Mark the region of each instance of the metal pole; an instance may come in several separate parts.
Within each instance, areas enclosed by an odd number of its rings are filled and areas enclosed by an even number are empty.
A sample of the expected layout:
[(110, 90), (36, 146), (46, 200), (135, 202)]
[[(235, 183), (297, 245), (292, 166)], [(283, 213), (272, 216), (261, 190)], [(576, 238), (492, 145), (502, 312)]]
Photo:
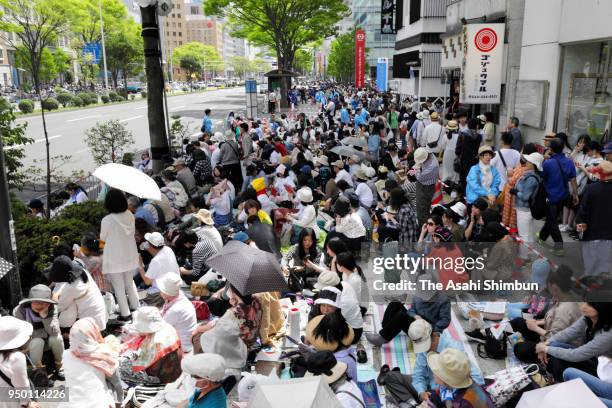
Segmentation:
[[(166, 50), (164, 44), (165, 44), (164, 37), (163, 20), (157, 15), (157, 23), (159, 27), (163, 27), (159, 30), (160, 34), (160, 44), (162, 64), (162, 71), (163, 69), (163, 62), (165, 61), (167, 65), (167, 59)], [(167, 75), (164, 79), (163, 95), (164, 99), (164, 104), (166, 119), (166, 131), (170, 140), (170, 127), (168, 107), (166, 88)], [(172, 152), (172, 144), (170, 141), (170, 147)]]
[(144, 46), (145, 68), (148, 87), (147, 97), (148, 117), (148, 122), (151, 145), (151, 155), (153, 163), (153, 170), (156, 174), (163, 170), (164, 160), (168, 158), (170, 151), (167, 136), (164, 115), (163, 91), (164, 83), (163, 72), (161, 64), (161, 55), (159, 39), (159, 27), (157, 23), (156, 10), (156, 6), (140, 7), (142, 18), (142, 34), (144, 41)]
[[(8, 298), (11, 307), (16, 306), (22, 296), (19, 269), (17, 255), (17, 250), (9, 196), (8, 181), (6, 177), (3, 143), (0, 137), (0, 208), (3, 208), (0, 212), (0, 256), (15, 266), (2, 280), (3, 285), (7, 283), (11, 294), (7, 295), (6, 291), (2, 290), (2, 298)], [(0, 298), (0, 305), (2, 300)]]
[(107, 63), (105, 49), (105, 41), (104, 28), (102, 10), (101, 0), (98, 0), (99, 5), (100, 23), (101, 36), (102, 46), (103, 60), (104, 76), (105, 88), (108, 92), (108, 80)]

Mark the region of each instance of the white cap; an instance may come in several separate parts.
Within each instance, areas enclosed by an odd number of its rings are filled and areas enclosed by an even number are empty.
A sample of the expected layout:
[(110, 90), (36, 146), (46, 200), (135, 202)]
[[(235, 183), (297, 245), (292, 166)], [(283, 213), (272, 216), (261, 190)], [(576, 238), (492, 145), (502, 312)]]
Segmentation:
[(326, 271), (321, 273), (320, 273), (316, 284), (314, 285), (317, 289), (321, 290), (326, 287), (331, 286), (335, 286), (340, 283), (340, 279), (337, 273), (332, 271)]
[(431, 344), (432, 325), (423, 319), (417, 319), (411, 323), (409, 327), (408, 334), (413, 344), (413, 349), (416, 354), (426, 352), (430, 350)]
[(134, 314), (134, 318), (133, 325), (136, 330), (140, 333), (147, 334), (154, 333), (162, 329), (164, 325), (164, 321), (158, 308), (151, 306), (143, 306), (137, 310)]
[(184, 373), (194, 376), (214, 382), (221, 382), (225, 376), (225, 365), (224, 358), (218, 354), (208, 353), (202, 353), (204, 354), (188, 355), (183, 358), (181, 362), (181, 367)]
[(527, 155), (523, 155), (523, 159), (531, 163), (536, 166), (536, 168), (540, 171), (542, 171), (542, 164), (544, 160), (544, 159), (543, 155), (537, 152), (532, 153)]
[(165, 245), (165, 241), (164, 238), (161, 233), (157, 232), (153, 232), (151, 233), (146, 233), (144, 237), (145, 240), (155, 247), (161, 247)]
[(169, 296), (178, 296), (180, 292), (180, 288), (183, 283), (181, 277), (176, 273), (172, 272), (168, 272), (161, 278), (156, 280), (156, 283), (160, 291), (164, 293)]
[(467, 210), (467, 208), (465, 204), (461, 202), (458, 202), (451, 206), (450, 209), (462, 218), (464, 218), (466, 214)]
[(340, 301), (341, 295), (341, 291), (335, 287), (331, 286), (327, 286), (322, 288), (314, 304), (325, 304), (333, 306), (337, 308), (341, 308)]

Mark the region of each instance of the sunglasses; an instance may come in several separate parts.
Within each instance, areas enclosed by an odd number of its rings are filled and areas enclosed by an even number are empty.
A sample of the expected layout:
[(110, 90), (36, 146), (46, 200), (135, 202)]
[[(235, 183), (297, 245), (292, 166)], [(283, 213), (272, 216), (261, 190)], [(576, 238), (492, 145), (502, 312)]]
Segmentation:
[(427, 225), (430, 226), (434, 226), (435, 225), (434, 222), (429, 221), (428, 223), (427, 221)]

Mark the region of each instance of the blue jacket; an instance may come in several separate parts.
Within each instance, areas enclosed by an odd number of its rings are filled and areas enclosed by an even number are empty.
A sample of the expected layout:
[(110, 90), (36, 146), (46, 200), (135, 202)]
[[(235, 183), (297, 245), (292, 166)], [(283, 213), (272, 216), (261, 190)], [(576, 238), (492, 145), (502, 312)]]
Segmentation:
[(359, 114), (356, 114), (354, 118), (354, 125), (355, 129), (357, 129), (359, 125), (359, 124), (363, 123), (367, 123), (366, 122), (363, 117)]
[(369, 136), (367, 140), (368, 144), (368, 149), (370, 153), (374, 154), (379, 150), (380, 146), (380, 136), (376, 134), (369, 135)]
[(515, 196), (515, 208), (530, 208), (530, 204), (529, 202), (535, 195), (537, 191), (541, 178), (539, 174), (532, 170), (525, 173), (518, 181), (515, 188), (516, 188), (517, 192)]
[(481, 185), (481, 172), (479, 164), (476, 165), (472, 166), (467, 176), (466, 199), (467, 203), (471, 204), (480, 197), (490, 195), (497, 196), (499, 193), (499, 188), (501, 179), (499, 174), (495, 167), (491, 166), (491, 172), (493, 176), (493, 180), (489, 192)]
[(415, 295), (412, 300), (410, 309), (407, 313), (412, 317), (418, 315), (429, 322), (432, 326), (432, 331), (435, 332), (442, 333), (449, 325), (451, 321), (451, 306), (449, 298), (444, 293), (437, 293), (436, 295), (427, 301), (426, 301)]
[(576, 169), (573, 162), (562, 154), (555, 154), (543, 162), (543, 171), (542, 175), (544, 180), (544, 185), (548, 199), (552, 203), (558, 203), (564, 200), (569, 195), (569, 187), (566, 182), (576, 177)]
[(346, 108), (342, 108), (340, 115), (341, 122), (344, 124), (348, 124), (350, 121), (350, 116), (348, 111)]
[(202, 127), (203, 127), (205, 132), (211, 135), (213, 134), (212, 129), (213, 126), (212, 121), (209, 117), (205, 115), (203, 119), (203, 122)]
[[(412, 384), (417, 392), (419, 393), (438, 389), (439, 385), (435, 383), (433, 374), (427, 363), (427, 353), (417, 353), (414, 369), (412, 376)], [(462, 343), (454, 340), (446, 331), (442, 333), (436, 352), (440, 352), (445, 349), (452, 348), (465, 351)], [(470, 375), (474, 382), (483, 386), (484, 382), (482, 374), (479, 368), (470, 359)]]

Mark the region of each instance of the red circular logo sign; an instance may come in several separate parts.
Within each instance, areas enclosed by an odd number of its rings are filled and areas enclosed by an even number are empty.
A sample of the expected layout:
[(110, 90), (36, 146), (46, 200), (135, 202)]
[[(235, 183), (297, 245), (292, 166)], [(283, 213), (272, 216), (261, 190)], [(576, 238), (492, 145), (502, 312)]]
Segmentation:
[(363, 33), (357, 33), (358, 34), (356, 36), (357, 40), (361, 41), (365, 39), (365, 34)]
[(494, 49), (496, 45), (498, 40), (495, 31), (489, 28), (483, 28), (477, 32), (474, 38), (474, 42), (477, 49), (482, 52), (488, 52)]

